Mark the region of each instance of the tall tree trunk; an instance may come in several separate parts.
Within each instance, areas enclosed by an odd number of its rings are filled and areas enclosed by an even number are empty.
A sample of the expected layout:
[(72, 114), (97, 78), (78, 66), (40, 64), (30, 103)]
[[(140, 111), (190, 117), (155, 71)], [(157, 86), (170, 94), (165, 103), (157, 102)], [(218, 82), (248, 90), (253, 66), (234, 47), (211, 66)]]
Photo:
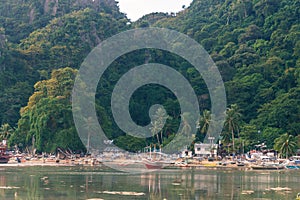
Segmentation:
[(158, 143), (160, 146), (159, 134), (158, 133), (156, 134)]
[(162, 131), (160, 132), (161, 136), (161, 145), (163, 142), (163, 135)]
[(232, 139), (233, 149), (233, 153), (235, 153), (235, 145), (234, 136), (234, 132), (232, 128)]

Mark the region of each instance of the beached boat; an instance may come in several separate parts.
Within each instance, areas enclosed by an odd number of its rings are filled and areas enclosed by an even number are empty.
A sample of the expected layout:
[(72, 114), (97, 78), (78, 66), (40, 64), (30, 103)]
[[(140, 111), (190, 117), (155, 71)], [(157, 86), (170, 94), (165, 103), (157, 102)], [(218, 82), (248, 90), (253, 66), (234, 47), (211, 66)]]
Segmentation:
[(173, 161), (165, 160), (155, 160), (143, 159), (142, 162), (148, 170), (149, 169), (160, 169), (170, 166), (171, 164), (175, 164), (174, 163)]
[(277, 164), (273, 164), (273, 163), (271, 164), (267, 164), (253, 165), (250, 167), (254, 170), (278, 170), (283, 169), (286, 167), (283, 165)]
[(146, 159), (144, 159), (143, 162), (146, 168), (149, 169), (161, 169), (165, 167), (170, 164), (171, 163), (169, 163), (162, 161), (153, 161)]
[(183, 161), (179, 162), (175, 162), (174, 166), (175, 165), (177, 167), (189, 167), (189, 165), (187, 161)]
[(300, 156), (294, 156), (291, 158), (294, 164), (296, 165), (300, 165)]
[(288, 166), (284, 166), (288, 169), (300, 169), (300, 164), (299, 166), (295, 165), (286, 165)]

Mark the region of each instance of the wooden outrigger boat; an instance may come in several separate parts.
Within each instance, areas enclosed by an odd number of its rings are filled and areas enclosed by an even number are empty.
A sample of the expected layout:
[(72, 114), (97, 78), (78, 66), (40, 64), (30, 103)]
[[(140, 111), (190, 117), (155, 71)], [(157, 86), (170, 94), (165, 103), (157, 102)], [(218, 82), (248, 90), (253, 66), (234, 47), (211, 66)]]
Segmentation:
[(146, 168), (149, 169), (161, 169), (165, 167), (170, 164), (171, 163), (169, 163), (162, 161), (152, 161), (145, 159), (144, 158), (143, 162)]
[(253, 165), (250, 167), (254, 170), (278, 170), (286, 168), (282, 165), (274, 164), (262, 164), (260, 165)]

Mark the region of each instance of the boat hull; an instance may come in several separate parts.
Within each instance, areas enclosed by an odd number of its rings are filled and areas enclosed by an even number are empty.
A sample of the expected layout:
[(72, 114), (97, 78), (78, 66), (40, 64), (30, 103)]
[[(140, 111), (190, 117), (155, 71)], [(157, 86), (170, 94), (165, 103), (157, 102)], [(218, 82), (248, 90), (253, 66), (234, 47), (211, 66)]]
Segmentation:
[(300, 169), (300, 166), (289, 165), (285, 167), (288, 169)]
[(169, 165), (171, 163), (162, 162), (164, 161), (155, 161), (143, 160), (143, 162), (146, 168), (149, 169), (161, 169)]
[(148, 169), (162, 169), (163, 167), (163, 165), (159, 164), (153, 164), (145, 163), (145, 167)]
[(250, 167), (254, 170), (277, 170), (284, 169), (284, 166), (261, 166), (257, 165), (259, 166), (252, 166)]

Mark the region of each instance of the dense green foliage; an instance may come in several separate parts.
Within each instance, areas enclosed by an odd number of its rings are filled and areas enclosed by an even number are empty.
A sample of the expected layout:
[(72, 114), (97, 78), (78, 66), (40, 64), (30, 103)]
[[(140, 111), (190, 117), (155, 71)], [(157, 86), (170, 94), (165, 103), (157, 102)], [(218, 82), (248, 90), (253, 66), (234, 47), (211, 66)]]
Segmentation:
[[(231, 147), (232, 152), (239, 152), (253, 148), (257, 144), (263, 142), (270, 148), (280, 149), (280, 143), (286, 141), (286, 134), (299, 141), (300, 126), (300, 0), (194, 0), (190, 7), (177, 14), (154, 13), (145, 16), (136, 22), (129, 24), (124, 14), (120, 13), (116, 2), (108, 0), (82, 1), (78, 0), (66, 0), (62, 1), (46, 0), (11, 1), (1, 0), (0, 9), (0, 124), (17, 128), (10, 137), (10, 144), (32, 145), (33, 137), (38, 151), (53, 151), (56, 146), (84, 149), (76, 134), (72, 119), (70, 99), (71, 85), (74, 75), (85, 57), (97, 44), (110, 36), (129, 28), (154, 26), (173, 29), (186, 34), (196, 40), (208, 51), (218, 67), (225, 83), (228, 103), (227, 117), (222, 136), (223, 143)], [(157, 62), (174, 67), (189, 80), (199, 98), (199, 104), (203, 116), (199, 117), (199, 131), (196, 135), (196, 141), (202, 140), (210, 123), (210, 103), (208, 91), (203, 80), (193, 67), (183, 59), (167, 52), (148, 49), (130, 53), (117, 59), (110, 67), (99, 82), (96, 98), (98, 117), (108, 137), (114, 140), (119, 147), (133, 151), (137, 151), (151, 143), (164, 144), (172, 139), (177, 131), (181, 115), (179, 106), (174, 94), (166, 88), (155, 85), (148, 85), (140, 88), (134, 94), (130, 102), (130, 109), (133, 120), (140, 125), (145, 125), (150, 122), (148, 111), (152, 104), (160, 103), (164, 105), (169, 116), (167, 123), (163, 130), (151, 138), (145, 139), (134, 138), (118, 129), (112, 118), (110, 108), (110, 96), (115, 84), (124, 73), (134, 66), (150, 62)], [(282, 151), (283, 156), (294, 151), (289, 148), (288, 152)], [(300, 141), (290, 146), (296, 148)], [(60, 76), (67, 77), (61, 81)]]
[(70, 102), (71, 100), (71, 93), (77, 71), (70, 68), (61, 68), (63, 69), (54, 70), (51, 74), (51, 79), (40, 81), (35, 84), (35, 91), (29, 99), (27, 106), (22, 108), (21, 113), (21, 118), (19, 121), (17, 130), (14, 135), (11, 136), (10, 141), (15, 144), (22, 144), (27, 146), (32, 145), (40, 152), (42, 151), (51, 152), (55, 151), (57, 147), (74, 149), (84, 149), (83, 145), (80, 140), (75, 128), (72, 116), (72, 110)]
[[(21, 107), (26, 105), (28, 98), (33, 93), (33, 85), (40, 80), (47, 79), (52, 70), (55, 69), (68, 66), (74, 68), (78, 68), (85, 57), (93, 47), (106, 38), (115, 34), (125, 28), (128, 20), (115, 8), (115, 4), (106, 12), (102, 4), (107, 1), (95, 1), (89, 5), (91, 3), (84, 4), (82, 9), (78, 8), (70, 2), (60, 1), (62, 5), (59, 4), (57, 9), (67, 10), (62, 16), (54, 18), (39, 29), (32, 30), (29, 36), (17, 43), (13, 43), (14, 39), (10, 38), (16, 35), (7, 30), (8, 27), (0, 28), (0, 66), (0, 123), (9, 123), (14, 127), (19, 118), (19, 111)], [(14, 5), (7, 1), (10, 6), (16, 6), (16, 9), (22, 9), (22, 4)], [(25, 27), (23, 32), (29, 31)], [(29, 4), (28, 2), (23, 4)]]
[(95, 0), (91, 1), (71, 0), (63, 0), (59, 1), (53, 0), (47, 0), (43, 1), (39, 0), (26, 0), (16, 1), (18, 0), (11, 1), (1, 0), (0, 7), (0, 28), (3, 28), (9, 40), (13, 42), (18, 42), (22, 39), (26, 38), (32, 32), (37, 29), (42, 28), (47, 25), (50, 21), (55, 18), (59, 18), (65, 15), (70, 13), (88, 8), (92, 9), (99, 13), (105, 13), (117, 19), (124, 18), (124, 14), (120, 13), (116, 2), (108, 0)]
[[(226, 85), (228, 103), (238, 105), (241, 110), (242, 120), (233, 134), (237, 141), (238, 145), (242, 145), (241, 139), (248, 150), (260, 142), (267, 144), (267, 148), (273, 148), (275, 138), (284, 133), (296, 136), (300, 133), (299, 124), (300, 120), (299, 99), (299, 68), (300, 60), (299, 53), (300, 25), (299, 27), (300, 0), (291, 1), (285, 0), (281, 1), (251, 0), (215, 0), (211, 1), (205, 0), (193, 1), (191, 7), (180, 13), (176, 17), (168, 18), (155, 22), (153, 26), (172, 28), (187, 34), (196, 40), (208, 50), (219, 68)], [(235, 142), (225, 136), (234, 129), (224, 127), (223, 139), (228, 138), (227, 144)]]

